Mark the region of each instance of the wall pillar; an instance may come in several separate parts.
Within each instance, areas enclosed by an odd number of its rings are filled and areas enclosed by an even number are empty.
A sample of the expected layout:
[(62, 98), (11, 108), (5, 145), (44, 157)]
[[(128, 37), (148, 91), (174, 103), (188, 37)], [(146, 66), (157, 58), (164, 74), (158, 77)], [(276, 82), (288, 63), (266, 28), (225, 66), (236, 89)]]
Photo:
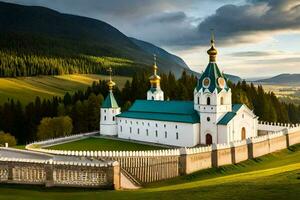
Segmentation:
[(53, 170), (53, 165), (51, 164), (46, 164), (45, 167), (45, 177), (46, 175), (45, 180), (46, 178), (45, 182), (45, 186), (47, 187), (51, 187), (54, 186), (53, 174), (54, 168)]
[(184, 175), (188, 174), (188, 170), (187, 168), (188, 160), (187, 162), (188, 157), (187, 150), (186, 148), (181, 148), (180, 150), (179, 165), (179, 173), (180, 175)]

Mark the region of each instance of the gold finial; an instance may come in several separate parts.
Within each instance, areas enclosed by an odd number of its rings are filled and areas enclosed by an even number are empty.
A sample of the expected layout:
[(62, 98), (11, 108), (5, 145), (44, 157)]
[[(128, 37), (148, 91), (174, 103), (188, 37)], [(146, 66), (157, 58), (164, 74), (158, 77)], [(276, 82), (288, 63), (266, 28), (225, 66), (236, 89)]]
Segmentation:
[(215, 40), (214, 31), (215, 30), (211, 29), (211, 38), (210, 43), (211, 41), (211, 47), (207, 52), (209, 55), (209, 61), (212, 62), (216, 62), (217, 49), (215, 47)]
[(115, 82), (112, 81), (112, 69), (110, 66), (108, 70), (107, 70), (109, 73), (109, 80), (107, 84), (109, 88), (109, 91), (112, 91), (113, 87), (116, 85)]
[(153, 57), (154, 61), (153, 67), (154, 75), (157, 75), (157, 72), (158, 68), (156, 62), (156, 54), (153, 54), (154, 59)]

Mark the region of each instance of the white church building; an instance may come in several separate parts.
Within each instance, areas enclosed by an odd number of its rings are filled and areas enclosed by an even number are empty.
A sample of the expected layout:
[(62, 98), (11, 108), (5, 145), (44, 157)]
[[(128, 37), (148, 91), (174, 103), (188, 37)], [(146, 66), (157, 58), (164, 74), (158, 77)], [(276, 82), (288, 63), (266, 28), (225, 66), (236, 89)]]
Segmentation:
[(157, 74), (157, 66), (155, 61), (153, 68), (154, 73), (150, 78), (151, 87), (147, 93), (147, 100), (136, 100), (128, 111), (122, 112), (115, 99), (112, 90), (115, 83), (110, 79), (108, 83), (109, 93), (101, 106), (100, 135), (114, 136), (125, 139), (183, 147), (192, 147), (198, 145), (222, 144), (257, 136), (258, 117), (245, 105), (241, 104), (232, 104), (231, 90), (228, 86), (226, 77), (219, 69), (216, 62), (217, 51), (214, 44), (214, 39), (212, 36), (211, 43), (211, 47), (207, 52), (209, 55), (209, 63), (205, 70), (201, 76), (194, 91), (194, 101), (165, 101), (163, 92), (160, 87), (160, 78)]

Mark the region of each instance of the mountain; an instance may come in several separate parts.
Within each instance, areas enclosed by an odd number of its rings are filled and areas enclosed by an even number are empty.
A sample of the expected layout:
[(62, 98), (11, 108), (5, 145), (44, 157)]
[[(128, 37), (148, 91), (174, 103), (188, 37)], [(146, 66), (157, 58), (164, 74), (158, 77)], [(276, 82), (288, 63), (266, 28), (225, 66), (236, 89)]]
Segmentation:
[[(47, 8), (35, 6), (26, 6), (0, 2), (0, 26), (1, 30), (0, 37), (0, 51), (13, 52), (18, 55), (35, 55), (58, 58), (65, 57), (78, 59), (83, 62), (79, 56), (112, 57), (123, 58), (133, 62), (133, 66), (139, 68), (151, 68), (153, 61), (153, 56), (150, 50), (143, 45), (137, 45), (138, 41), (128, 37), (112, 26), (102, 21), (85, 17), (78, 16), (60, 13), (56, 11)], [(161, 53), (158, 54), (158, 63), (161, 71), (166, 72), (171, 71), (177, 75), (181, 74), (182, 70), (188, 68), (184, 61), (177, 57), (172, 55), (160, 48), (156, 47)], [(141, 41), (138, 44), (148, 44), (148, 48), (152, 44)]]
[(151, 43), (140, 40), (134, 38), (130, 38), (135, 44), (145, 51), (151, 54), (155, 54), (162, 59), (163, 59), (168, 62), (173, 62), (178, 64), (179, 65), (183, 67), (181, 68), (189, 69), (188, 65), (179, 57), (175, 55), (170, 53), (163, 49), (152, 44)]
[(271, 78), (263, 79), (255, 81), (256, 82), (262, 83), (275, 84), (284, 84), (295, 85), (299, 85), (300, 83), (300, 74), (289, 74), (285, 73), (287, 74), (282, 74), (275, 76)]
[[(26, 6), (8, 3), (0, 2), (0, 77), (32, 76), (39, 75), (54, 75), (74, 73), (107, 73), (107, 67), (112, 66), (115, 74), (124, 75), (129, 75), (140, 70), (150, 70), (153, 63), (153, 53), (157, 54), (157, 61), (160, 71), (167, 73), (171, 70), (178, 78), (184, 70), (199, 76), (199, 73), (192, 71), (182, 59), (150, 43), (132, 38), (130, 38), (109, 24), (99, 20), (84, 17), (61, 13), (44, 7), (34, 6)], [(241, 79), (239, 77), (228, 75), (229, 79), (234, 82)]]

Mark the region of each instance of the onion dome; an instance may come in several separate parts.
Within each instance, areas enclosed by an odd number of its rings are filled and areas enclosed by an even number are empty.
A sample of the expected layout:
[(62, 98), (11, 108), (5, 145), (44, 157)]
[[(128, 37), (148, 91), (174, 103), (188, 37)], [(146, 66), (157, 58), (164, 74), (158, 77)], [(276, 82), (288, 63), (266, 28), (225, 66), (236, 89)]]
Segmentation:
[(151, 84), (151, 88), (159, 88), (160, 86), (160, 78), (161, 80), (160, 76), (157, 75), (157, 72), (158, 68), (156, 64), (156, 57), (154, 54), (154, 60), (153, 69), (153, 73), (152, 77), (151, 75), (149, 79)]
[(211, 40), (211, 47), (207, 52), (209, 56), (209, 62), (216, 62), (216, 58), (217, 54), (218, 53), (216, 48), (215, 47), (214, 35), (212, 33)]
[(108, 82), (107, 81), (108, 88), (109, 86), (109, 91), (112, 91), (113, 87), (117, 84), (116, 83), (112, 81), (112, 70), (111, 66), (108, 70), (108, 71), (110, 74), (110, 78)]

